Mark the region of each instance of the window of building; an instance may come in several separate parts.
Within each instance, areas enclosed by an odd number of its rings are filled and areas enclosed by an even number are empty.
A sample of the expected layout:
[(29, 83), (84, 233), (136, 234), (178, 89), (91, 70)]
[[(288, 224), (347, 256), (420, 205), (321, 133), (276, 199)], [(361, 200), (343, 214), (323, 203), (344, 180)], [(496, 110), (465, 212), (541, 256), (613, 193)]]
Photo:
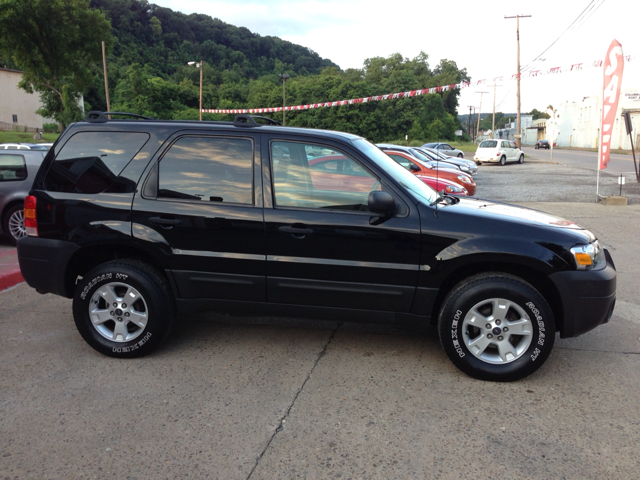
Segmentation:
[(17, 115), (14, 114), (12, 115), (13, 123), (17, 123), (18, 122), (18, 118)]

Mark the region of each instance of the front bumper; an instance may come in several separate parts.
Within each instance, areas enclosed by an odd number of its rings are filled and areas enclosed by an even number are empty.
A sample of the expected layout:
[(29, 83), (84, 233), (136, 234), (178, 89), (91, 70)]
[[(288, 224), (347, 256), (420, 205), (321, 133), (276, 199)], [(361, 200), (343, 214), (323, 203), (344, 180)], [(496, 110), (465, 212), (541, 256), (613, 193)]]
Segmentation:
[(52, 293), (69, 298), (73, 297), (73, 291), (68, 291), (65, 279), (66, 269), (70, 259), (79, 248), (76, 244), (65, 241), (27, 236), (20, 239), (17, 244), (18, 258), (21, 272), (27, 284), (41, 293)]
[(602, 324), (607, 323), (612, 315), (616, 297), (616, 268), (608, 251), (604, 249), (606, 265), (602, 268), (596, 270), (561, 272), (549, 275), (560, 294), (562, 303), (563, 319), (560, 329), (561, 337), (565, 338), (578, 336), (591, 330)]

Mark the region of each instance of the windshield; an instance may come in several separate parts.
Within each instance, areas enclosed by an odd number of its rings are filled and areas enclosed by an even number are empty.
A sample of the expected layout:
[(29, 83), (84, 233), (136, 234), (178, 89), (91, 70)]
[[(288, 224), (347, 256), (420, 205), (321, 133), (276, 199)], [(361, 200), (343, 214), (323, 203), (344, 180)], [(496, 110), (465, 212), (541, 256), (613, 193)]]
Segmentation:
[(425, 149), (420, 150), (426, 154), (432, 156), (430, 157), (435, 157), (435, 160), (442, 160), (447, 158), (447, 156), (436, 150), (429, 148), (425, 148)]
[(495, 140), (485, 140), (480, 144), (479, 148), (495, 148), (497, 145), (497, 141)]
[(437, 192), (406, 169), (397, 163), (382, 151), (371, 143), (364, 139), (358, 139), (351, 142), (355, 147), (375, 163), (379, 167), (383, 170), (399, 184), (411, 193), (419, 200), (422, 201), (428, 205), (435, 201), (437, 197)]

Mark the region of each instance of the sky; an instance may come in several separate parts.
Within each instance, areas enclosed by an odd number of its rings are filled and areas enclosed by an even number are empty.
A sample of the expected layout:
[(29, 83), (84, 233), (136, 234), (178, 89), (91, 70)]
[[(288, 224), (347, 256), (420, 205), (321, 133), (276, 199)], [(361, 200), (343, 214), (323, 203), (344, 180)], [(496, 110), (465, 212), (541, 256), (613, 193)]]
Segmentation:
[[(482, 98), (482, 112), (490, 112), (493, 105), (493, 78), (504, 77), (503, 86), (495, 88), (496, 111), (511, 113), (516, 111), (516, 82), (510, 80), (517, 71), (516, 20), (504, 16), (531, 15), (520, 19), (521, 111), (527, 112), (534, 108), (541, 109), (567, 101), (581, 101), (584, 97), (596, 95), (602, 90), (602, 68), (586, 68), (581, 71), (533, 77), (525, 72), (589, 63), (603, 59), (613, 38), (621, 42), (624, 54), (634, 56), (633, 61), (626, 62), (621, 89), (640, 89), (640, 38), (639, 34), (640, 3), (636, 0), (512, 0), (456, 1), (398, 0), (394, 2), (346, 0), (149, 0), (155, 4), (188, 14), (201, 12), (236, 26), (243, 26), (262, 36), (275, 36), (309, 48), (343, 68), (362, 68), (365, 59), (400, 53), (407, 58), (415, 58), (422, 50), (429, 55), (429, 63), (432, 68), (442, 59), (454, 60), (459, 68), (466, 68), (472, 80), (472, 87), (462, 89), (458, 111), (467, 114), (471, 105), (478, 109)], [(479, 79), (487, 79), (486, 85), (473, 86)]]

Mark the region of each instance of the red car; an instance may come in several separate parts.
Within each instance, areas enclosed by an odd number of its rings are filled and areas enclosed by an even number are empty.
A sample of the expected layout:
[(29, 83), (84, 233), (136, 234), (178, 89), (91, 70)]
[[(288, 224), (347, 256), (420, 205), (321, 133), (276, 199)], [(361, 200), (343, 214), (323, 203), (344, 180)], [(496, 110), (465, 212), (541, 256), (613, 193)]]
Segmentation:
[(433, 176), (420, 175), (416, 175), (418, 178), (439, 192), (443, 192), (447, 194), (450, 194), (462, 196), (469, 196), (468, 191), (463, 187), (458, 184), (448, 180), (441, 178), (437, 178)]
[[(403, 152), (387, 150), (384, 152), (391, 157), (396, 162), (418, 176), (430, 177), (442, 179), (452, 182), (458, 185), (466, 190), (469, 196), (473, 196), (476, 191), (476, 184), (471, 176), (462, 172), (454, 172), (449, 170), (437, 169), (423, 163), (411, 156)], [(437, 188), (436, 190), (442, 190)]]

